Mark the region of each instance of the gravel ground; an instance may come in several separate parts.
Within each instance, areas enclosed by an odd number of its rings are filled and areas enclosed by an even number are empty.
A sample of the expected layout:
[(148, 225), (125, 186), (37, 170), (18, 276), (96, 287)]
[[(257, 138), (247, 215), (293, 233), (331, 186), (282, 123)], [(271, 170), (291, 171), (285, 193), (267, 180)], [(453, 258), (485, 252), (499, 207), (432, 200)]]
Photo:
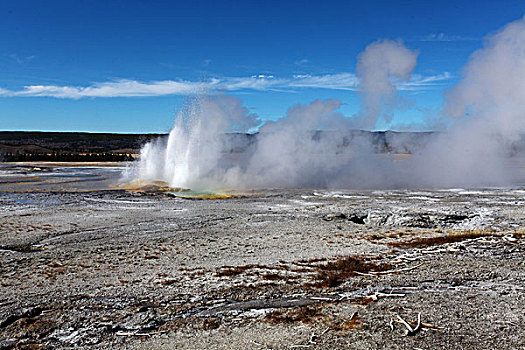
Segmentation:
[(128, 192), (122, 190), (0, 193), (0, 348), (231, 349), (525, 349), (525, 190), (517, 189), (386, 191), (328, 191), (304, 190), (264, 190), (225, 200), (190, 200), (159, 193)]

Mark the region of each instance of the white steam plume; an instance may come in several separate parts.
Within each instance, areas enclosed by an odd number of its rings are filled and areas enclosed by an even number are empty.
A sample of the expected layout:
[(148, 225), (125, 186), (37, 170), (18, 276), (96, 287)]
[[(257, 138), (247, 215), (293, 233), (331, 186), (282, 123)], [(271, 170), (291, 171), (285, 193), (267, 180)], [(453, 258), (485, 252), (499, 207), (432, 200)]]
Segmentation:
[(393, 108), (399, 106), (409, 103), (406, 99), (402, 99), (399, 95), (395, 84), (409, 81), (411, 75), (416, 65), (417, 57), (417, 53), (406, 48), (402, 43), (388, 40), (384, 40), (375, 42), (367, 46), (365, 50), (358, 55), (357, 74), (360, 80), (361, 111), (357, 114), (355, 122), (357, 127), (368, 129), (372, 129), (377, 126), (378, 118), (384, 117), (386, 122), (390, 122)]
[(286, 116), (275, 122), (266, 123), (260, 130), (256, 150), (251, 159), (246, 174), (246, 180), (258, 187), (264, 187), (268, 186), (281, 187), (326, 186), (326, 181), (333, 177), (339, 168), (346, 163), (346, 158), (338, 150), (337, 145), (342, 142), (342, 134), (332, 134), (328, 138), (320, 134), (314, 135), (317, 130), (335, 130), (348, 124), (348, 119), (335, 111), (341, 106), (341, 102), (335, 99), (325, 100), (316, 100), (307, 105), (296, 105), (290, 108)]
[[(505, 166), (509, 156), (523, 153), (525, 126), (525, 18), (508, 25), (487, 39), (483, 48), (474, 53), (464, 70), (464, 79), (447, 94), (444, 109), (444, 119), (451, 125), (448, 131), (433, 135), (413, 134), (371, 134), (355, 128), (374, 128), (380, 122), (386, 122), (394, 109), (409, 103), (399, 96), (396, 85), (408, 80), (415, 67), (417, 54), (403, 46), (400, 42), (380, 41), (371, 44), (360, 54), (357, 69), (360, 80), (361, 111), (351, 117), (346, 117), (337, 110), (342, 105), (338, 99), (316, 100), (307, 105), (294, 105), (283, 118), (264, 124), (257, 135), (227, 134), (232, 131), (244, 132), (260, 124), (257, 116), (249, 113), (238, 98), (230, 96), (202, 96), (178, 115), (168, 140), (162, 140), (145, 145), (133, 176), (148, 180), (163, 180), (175, 187), (188, 187), (194, 189), (230, 189), (284, 187), (336, 187), (369, 188), (466, 186), (506, 185), (523, 181), (517, 170)], [(387, 153), (406, 153), (408, 150), (414, 153), (410, 159), (401, 162), (395, 161)]]
[(525, 134), (525, 17), (507, 25), (498, 32), (485, 39), (484, 47), (473, 53), (464, 69), (463, 78), (457, 85), (447, 93), (444, 108), (444, 115), (450, 118), (453, 124), (449, 131), (424, 150), (424, 162), (420, 162), (419, 170), (429, 183), (435, 185), (458, 185), (473, 186), (509, 184), (516, 181), (516, 172), (509, 169), (508, 164), (509, 155), (512, 151), (523, 152), (523, 138)]

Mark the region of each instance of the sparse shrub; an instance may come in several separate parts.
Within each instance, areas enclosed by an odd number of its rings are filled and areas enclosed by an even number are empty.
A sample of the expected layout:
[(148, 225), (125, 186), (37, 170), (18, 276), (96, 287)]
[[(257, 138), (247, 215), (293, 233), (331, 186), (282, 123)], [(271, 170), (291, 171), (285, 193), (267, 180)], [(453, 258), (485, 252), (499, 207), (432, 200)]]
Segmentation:
[(314, 285), (317, 287), (336, 287), (342, 284), (347, 279), (352, 276), (356, 275), (356, 272), (366, 273), (373, 271), (375, 272), (387, 270), (393, 267), (389, 264), (377, 264), (369, 261), (369, 258), (358, 256), (346, 256), (348, 257), (343, 257), (335, 261), (320, 265), (317, 268), (319, 272), (317, 276), (318, 282)]
[(470, 239), (489, 236), (493, 236), (496, 234), (491, 231), (468, 230), (466, 231), (459, 232), (455, 232), (445, 235), (432, 237), (416, 238), (408, 241), (394, 242), (390, 242), (386, 244), (396, 247), (422, 247), (426, 246), (439, 245), (464, 241)]
[(293, 323), (297, 322), (308, 323), (312, 323), (313, 320), (318, 318), (322, 316), (321, 308), (318, 306), (304, 306), (296, 308), (290, 310), (282, 309), (278, 309), (271, 312), (266, 315), (265, 318), (268, 322), (276, 324), (281, 323)]

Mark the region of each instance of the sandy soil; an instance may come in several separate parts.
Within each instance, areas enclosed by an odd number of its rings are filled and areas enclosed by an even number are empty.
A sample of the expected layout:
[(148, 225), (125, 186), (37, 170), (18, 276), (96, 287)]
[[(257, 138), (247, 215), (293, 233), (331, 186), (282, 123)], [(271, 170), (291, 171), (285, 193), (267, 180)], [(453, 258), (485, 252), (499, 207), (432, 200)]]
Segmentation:
[[(499, 189), (472, 191), (458, 190), (370, 191), (265, 190), (226, 200), (189, 200), (158, 193), (142, 193), (112, 190), (81, 192), (0, 193), (0, 348), (233, 349), (525, 349), (525, 191), (521, 189)], [(400, 319), (409, 323), (413, 336)], [(416, 328), (419, 313), (422, 325)]]

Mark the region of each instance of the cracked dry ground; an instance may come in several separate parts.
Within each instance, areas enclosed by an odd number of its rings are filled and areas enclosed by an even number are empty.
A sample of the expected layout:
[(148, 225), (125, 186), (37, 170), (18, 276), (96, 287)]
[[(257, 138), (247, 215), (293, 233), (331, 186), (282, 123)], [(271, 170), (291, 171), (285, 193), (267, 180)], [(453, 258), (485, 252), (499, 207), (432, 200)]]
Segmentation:
[[(523, 190), (347, 192), (273, 190), (247, 194), (242, 197), (218, 201), (186, 200), (169, 196), (111, 191), (80, 193), (5, 193), (0, 195), (0, 348), (41, 348), (278, 349), (301, 348), (324, 349), (525, 349), (525, 273), (524, 257), (525, 203)], [(422, 322), (417, 328), (418, 314)]]

